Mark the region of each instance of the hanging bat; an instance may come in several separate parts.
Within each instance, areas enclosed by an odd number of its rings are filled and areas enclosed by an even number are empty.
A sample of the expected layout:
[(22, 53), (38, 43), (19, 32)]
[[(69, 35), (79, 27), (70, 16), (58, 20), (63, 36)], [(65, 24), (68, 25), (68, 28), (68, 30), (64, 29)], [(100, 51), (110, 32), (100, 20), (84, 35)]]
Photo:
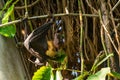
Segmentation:
[(24, 42), (24, 45), (29, 52), (33, 55), (38, 58), (37, 60), (37, 62), (39, 58), (40, 63), (43, 62), (43, 63), (47, 61), (49, 59), (54, 60), (55, 56), (56, 56), (56, 52), (54, 48), (55, 46), (56, 48), (60, 45), (58, 45), (59, 41), (60, 40), (56, 38), (58, 38), (58, 33), (55, 33), (54, 40), (55, 41), (47, 41), (46, 36), (48, 31), (52, 26), (54, 23), (53, 19), (52, 21), (50, 21), (46, 23), (32, 31), (30, 35), (28, 36)]
[(24, 45), (29, 52), (36, 57), (42, 62), (47, 61), (45, 60), (50, 59), (50, 57), (45, 54), (48, 49), (48, 45), (46, 37), (48, 31), (52, 26), (54, 22), (55, 21), (50, 21), (46, 23), (32, 31), (30, 35), (28, 36), (24, 42)]

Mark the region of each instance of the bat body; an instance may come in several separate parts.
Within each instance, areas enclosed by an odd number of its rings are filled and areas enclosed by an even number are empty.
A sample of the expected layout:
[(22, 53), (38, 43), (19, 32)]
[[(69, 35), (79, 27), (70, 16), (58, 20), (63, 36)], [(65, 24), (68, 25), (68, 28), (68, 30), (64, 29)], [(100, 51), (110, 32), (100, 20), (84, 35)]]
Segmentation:
[(29, 52), (36, 57), (41, 61), (44, 62), (47, 58), (51, 58), (45, 54), (48, 49), (48, 46), (46, 36), (48, 31), (51, 27), (53, 25), (53, 21), (48, 21), (50, 22), (46, 23), (32, 31), (32, 32), (27, 38), (24, 42), (24, 45)]

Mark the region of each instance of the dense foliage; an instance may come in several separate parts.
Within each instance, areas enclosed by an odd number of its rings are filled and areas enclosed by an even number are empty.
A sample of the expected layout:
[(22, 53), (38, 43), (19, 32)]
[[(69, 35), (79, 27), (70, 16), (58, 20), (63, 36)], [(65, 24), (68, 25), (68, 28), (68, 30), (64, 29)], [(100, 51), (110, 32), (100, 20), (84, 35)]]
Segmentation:
[[(27, 69), (29, 73), (28, 75), (33, 76), (33, 80), (50, 80), (48, 79), (55, 80), (53, 79), (58, 80), (58, 78), (62, 80), (63, 78), (65, 79), (86, 80), (84, 79), (91, 80), (104, 80), (106, 79), (106, 75), (108, 75), (107, 79), (109, 79), (115, 77), (119, 79), (120, 65), (119, 59), (120, 55), (119, 50), (120, 52), (120, 44), (119, 31), (120, 23), (119, 25), (120, 17), (120, 7), (120, 1), (118, 0), (35, 0), (37, 1), (31, 0), (7, 0), (5, 5), (4, 7), (0, 12), (0, 18), (2, 18), (0, 28), (0, 34), (7, 37), (13, 37), (16, 39), (16, 43), (19, 50), (23, 53), (24, 53), (22, 58), (25, 64), (27, 65)], [(65, 42), (63, 46), (62, 44), (62, 49), (64, 49), (65, 56), (58, 60), (61, 60), (59, 61), (50, 61), (49, 64), (52, 67), (45, 66), (41, 67), (39, 66), (40, 69), (33, 75), (33, 73), (38, 69), (32, 63), (27, 60), (31, 56), (21, 44), (24, 40), (24, 36), (26, 35), (24, 32), (26, 25), (28, 30), (27, 35), (28, 35), (36, 28), (47, 22), (47, 17), (51, 14), (54, 16), (56, 21), (60, 20), (63, 22), (61, 26), (63, 27), (63, 31), (62, 35), (64, 36), (65, 40)], [(55, 31), (56, 28), (53, 27), (49, 32), (48, 30), (47, 39), (53, 40)], [(27, 19), (26, 24), (25, 21), (26, 17)], [(9, 22), (12, 21), (14, 22)], [(52, 75), (53, 77), (51, 78)]]

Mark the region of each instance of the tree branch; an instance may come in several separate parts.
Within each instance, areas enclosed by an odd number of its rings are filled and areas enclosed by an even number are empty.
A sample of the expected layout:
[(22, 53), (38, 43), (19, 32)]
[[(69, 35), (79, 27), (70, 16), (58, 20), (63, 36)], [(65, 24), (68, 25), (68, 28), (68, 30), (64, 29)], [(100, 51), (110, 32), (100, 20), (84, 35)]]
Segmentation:
[[(58, 14), (53, 14), (52, 16), (56, 17), (59, 16), (79, 16), (79, 13), (71, 13), (67, 14), (65, 13), (62, 13)], [(3, 27), (9, 25), (18, 23), (23, 21), (25, 19), (21, 19), (13, 21), (3, 24), (1, 24), (0, 27)], [(50, 16), (48, 15), (40, 15), (42, 16), (38, 16), (28, 17), (28, 21), (29, 20), (40, 18), (46, 18)], [(95, 15), (91, 14), (82, 14), (82, 16), (93, 17), (98, 17), (100, 16), (93, 14)]]

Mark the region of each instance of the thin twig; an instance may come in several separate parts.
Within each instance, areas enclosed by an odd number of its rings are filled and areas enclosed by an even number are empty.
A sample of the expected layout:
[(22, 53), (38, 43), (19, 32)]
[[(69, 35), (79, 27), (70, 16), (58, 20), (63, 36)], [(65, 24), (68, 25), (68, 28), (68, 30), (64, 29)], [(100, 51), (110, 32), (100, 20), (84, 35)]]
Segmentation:
[(28, 12), (27, 5), (27, 0), (23, 0), (25, 1), (25, 12), (29, 13)]
[[(114, 48), (118, 54), (119, 55), (120, 55), (118, 50), (117, 49), (116, 45), (114, 43), (107, 29), (106, 30), (106, 26), (108, 23), (105, 25), (104, 24), (102, 20), (99, 21), (101, 22), (103, 28), (107, 34), (108, 37)], [(101, 19), (101, 15), (99, 11), (100, 19)]]
[(86, 0), (87, 3), (90, 8), (96, 13), (98, 13), (96, 9), (93, 7), (92, 6), (89, 2), (90, 1)]
[[(59, 16), (79, 16), (79, 13), (70, 13), (68, 14), (64, 13), (61, 13), (57, 14), (53, 14), (52, 16), (56, 17)], [(42, 16), (38, 16), (30, 17), (29, 19), (41, 18), (45, 18), (50, 16), (48, 15), (40, 15)], [(82, 14), (82, 16), (91, 17), (100, 17), (98, 15), (90, 14)]]
[(119, 0), (111, 10), (110, 13), (113, 12), (120, 3), (120, 0)]
[(19, 20), (12, 21), (4, 24), (1, 24), (0, 27), (3, 27), (8, 25), (15, 24), (23, 21), (21, 20), (23, 19), (19, 19)]
[(104, 40), (104, 36), (102, 35), (104, 35), (103, 31), (103, 27), (102, 26), (100, 31), (101, 37), (101, 42), (106, 55), (107, 57), (107, 52), (108, 54), (106, 47), (104, 43), (105, 41)]
[(55, 71), (58, 70), (65, 70), (73, 72), (74, 71), (75, 72), (79, 72), (80, 73), (82, 71), (71, 69), (66, 68), (68, 69), (66, 69), (56, 68), (51, 69)]
[[(31, 4), (26, 7), (29, 8), (33, 6), (39, 2), (41, 0), (37, 0)], [(15, 7), (16, 11), (18, 9), (24, 9), (25, 7), (26, 6), (22, 6), (20, 7)]]
[[(28, 18), (29, 16), (27, 7), (28, 5), (27, 4), (27, 0), (25, 0), (25, 18)], [(30, 29), (32, 32), (33, 28), (31, 24), (31, 21), (28, 21), (29, 27), (30, 25)], [(28, 24), (26, 23), (25, 23), (26, 25)]]
[[(52, 16), (56, 17), (59, 16), (79, 16), (79, 14), (77, 13), (71, 13), (67, 14), (65, 13), (61, 13), (59, 14), (53, 14)], [(21, 19), (13, 21), (3, 24), (1, 24), (0, 27), (3, 27), (9, 25), (18, 23), (23, 21), (25, 19)], [(48, 15), (40, 15), (42, 16), (38, 16), (28, 17), (28, 21), (29, 20), (40, 18), (46, 18), (50, 16)], [(82, 16), (93, 17), (100, 17), (98, 15), (88, 14), (82, 14)]]
[[(118, 45), (120, 45), (120, 42), (118, 38), (118, 34), (117, 29), (113, 15), (113, 13), (111, 13), (111, 20), (114, 28), (115, 36), (116, 40)], [(112, 9), (110, 2), (109, 3), (110, 9)], [(119, 50), (118, 49), (118, 51), (119, 51)]]

